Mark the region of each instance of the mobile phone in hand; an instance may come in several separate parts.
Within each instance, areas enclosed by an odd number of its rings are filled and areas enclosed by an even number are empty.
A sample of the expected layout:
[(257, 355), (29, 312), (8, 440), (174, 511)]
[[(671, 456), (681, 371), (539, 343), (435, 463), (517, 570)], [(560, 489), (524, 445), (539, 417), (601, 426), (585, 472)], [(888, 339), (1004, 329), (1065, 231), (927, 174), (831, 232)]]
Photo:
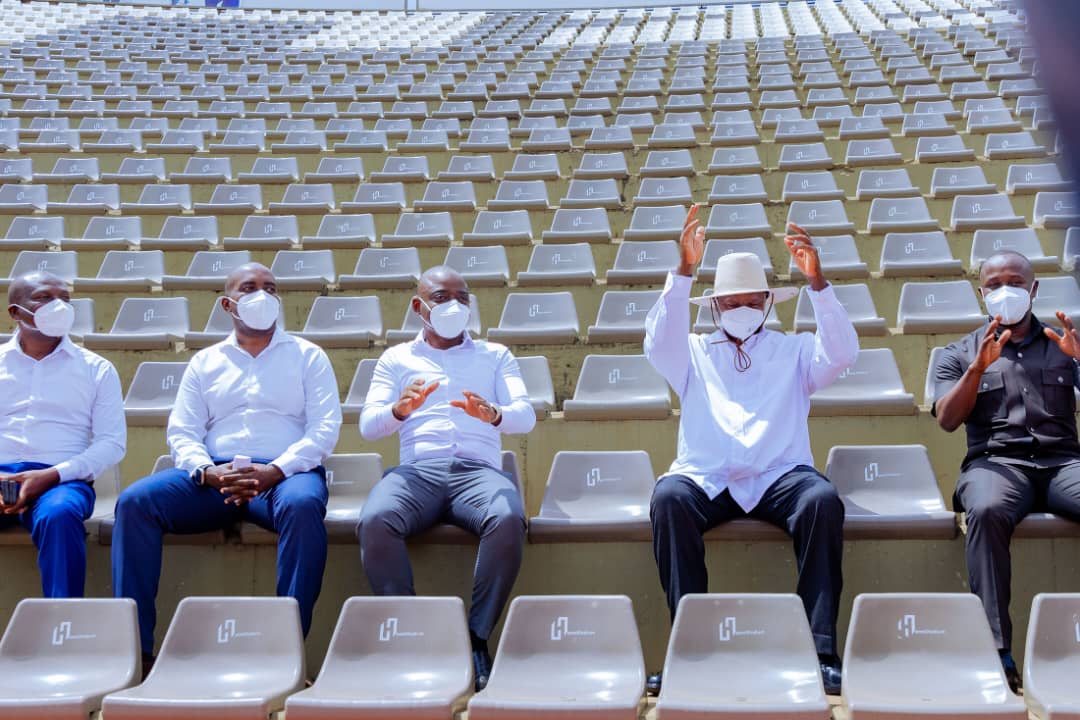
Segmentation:
[(5, 505), (14, 505), (18, 500), (20, 488), (20, 483), (10, 480), (5, 479), (0, 481), (0, 494), (2, 494), (2, 500)]
[(237, 470), (249, 467), (252, 465), (251, 458), (245, 455), (236, 455), (232, 463), (233, 469)]

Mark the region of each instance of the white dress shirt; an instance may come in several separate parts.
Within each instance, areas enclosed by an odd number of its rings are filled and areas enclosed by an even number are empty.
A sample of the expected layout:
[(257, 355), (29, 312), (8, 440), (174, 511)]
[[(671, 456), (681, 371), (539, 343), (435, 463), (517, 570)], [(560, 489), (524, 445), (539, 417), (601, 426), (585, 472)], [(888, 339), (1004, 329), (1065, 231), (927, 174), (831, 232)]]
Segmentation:
[(689, 334), (691, 277), (670, 273), (661, 296), (647, 317), (644, 351), (652, 365), (663, 375), (680, 398), (681, 410), (677, 456), (666, 475), (684, 475), (699, 484), (712, 500), (727, 489), (739, 506), (749, 513), (775, 481), (798, 465), (813, 465), (807, 420), (812, 393), (828, 385), (856, 361), (859, 341), (854, 328), (830, 285), (819, 292), (808, 291), (817, 323), (817, 332), (791, 335), (764, 329), (742, 344), (752, 361), (749, 369), (740, 373), (734, 365), (735, 347), (721, 330), (706, 336)]
[(61, 482), (93, 479), (123, 458), (126, 446), (126, 424), (119, 378), (112, 363), (91, 351), (81, 348), (65, 337), (51, 354), (38, 361), (26, 355), (19, 344), (19, 334), (17, 330), (15, 335), (0, 347), (0, 463), (35, 462), (52, 466), (58, 471)]
[[(379, 359), (360, 416), (360, 432), (369, 442), (400, 431), (400, 463), (406, 464), (425, 459), (453, 457), (481, 461), (494, 468), (501, 468), (501, 434), (528, 433), (535, 425), (536, 419), (516, 359), (504, 345), (471, 339), (467, 333), (463, 342), (447, 350), (435, 349), (424, 340), (422, 331), (413, 341), (389, 348)], [(394, 417), (392, 409), (406, 387), (417, 379), (428, 384), (437, 380), (440, 386), (403, 422)], [(448, 403), (452, 400), (464, 400), (463, 391), (476, 393), (502, 411), (502, 419), (498, 427), (475, 418)]]
[(176, 467), (189, 472), (212, 461), (212, 457), (231, 459), (239, 454), (271, 461), (286, 477), (318, 467), (333, 451), (340, 431), (341, 412), (336, 378), (326, 353), (313, 343), (278, 330), (273, 334), (270, 344), (254, 358), (239, 346), (234, 332), (225, 340), (197, 353), (190, 361), (182, 379), (168, 425), (167, 438)]

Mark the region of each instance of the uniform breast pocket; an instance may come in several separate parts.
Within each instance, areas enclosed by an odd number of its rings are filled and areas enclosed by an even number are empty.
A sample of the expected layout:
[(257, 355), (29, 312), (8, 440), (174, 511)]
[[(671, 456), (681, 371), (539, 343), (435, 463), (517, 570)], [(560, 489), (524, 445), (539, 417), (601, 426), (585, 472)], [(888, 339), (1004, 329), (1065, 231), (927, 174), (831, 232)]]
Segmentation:
[(1000, 414), (1004, 415), (1005, 391), (1002, 372), (993, 371), (984, 373), (979, 382), (978, 392), (975, 406), (972, 412), (973, 419), (982, 422), (988, 422)]
[(1054, 415), (1063, 415), (1075, 413), (1076, 405), (1073, 382), (1073, 371), (1071, 367), (1062, 367), (1060, 368), (1047, 368), (1042, 370), (1042, 380), (1043, 392), (1048, 412)]

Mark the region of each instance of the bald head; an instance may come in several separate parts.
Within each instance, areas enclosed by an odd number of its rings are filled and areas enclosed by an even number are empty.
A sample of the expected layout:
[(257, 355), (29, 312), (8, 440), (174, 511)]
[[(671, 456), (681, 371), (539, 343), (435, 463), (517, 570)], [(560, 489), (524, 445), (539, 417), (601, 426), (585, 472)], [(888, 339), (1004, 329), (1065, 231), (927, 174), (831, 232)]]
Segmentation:
[(225, 294), (230, 297), (236, 296), (257, 290), (262, 289), (272, 293), (276, 293), (276, 281), (270, 270), (265, 265), (253, 262), (240, 265), (227, 275), (225, 286)]
[[(1006, 277), (1015, 279), (1020, 278), (1026, 287), (1030, 288), (1034, 282), (1035, 274), (1032, 266), (1027, 257), (1018, 252), (1010, 250), (1002, 250), (987, 258), (982, 264), (980, 271), (980, 284), (984, 289), (991, 290), (1004, 284), (1017, 284), (1004, 281)], [(988, 287), (988, 282), (994, 282), (994, 287)]]
[(423, 293), (437, 287), (447, 287), (462, 288), (467, 294), (468, 290), (467, 283), (458, 271), (448, 266), (440, 265), (428, 269), (422, 274), (418, 283), (418, 292)]
[[(54, 296), (58, 297), (69, 292), (66, 281), (51, 273), (42, 271), (29, 273), (13, 279), (9, 287), (8, 298), (9, 305), (18, 305), (27, 306), (33, 296), (47, 290), (59, 291)], [(52, 292), (49, 297), (46, 302), (53, 300)]]

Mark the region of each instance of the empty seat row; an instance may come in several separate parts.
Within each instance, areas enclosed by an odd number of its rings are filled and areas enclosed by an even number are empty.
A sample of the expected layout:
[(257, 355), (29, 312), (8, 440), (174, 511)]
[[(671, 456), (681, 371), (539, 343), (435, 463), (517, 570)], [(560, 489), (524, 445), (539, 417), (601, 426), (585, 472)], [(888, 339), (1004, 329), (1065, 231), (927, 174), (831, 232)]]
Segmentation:
[[(628, 596), (520, 596), (511, 603), (487, 688), (469, 698), (472, 675), (464, 604), (458, 597), (348, 598), (343, 605), (318, 679), (304, 691), (304, 650), (296, 601), (290, 598), (188, 597), (179, 602), (152, 672), (140, 679), (135, 605), (131, 600), (23, 600), (17, 607), (0, 644), (4, 694), (0, 709), (94, 714), (101, 708), (108, 718), (167, 718), (179, 713), (210, 712), (219, 718), (266, 717), (284, 709), (292, 720), (401, 716), (450, 719), (467, 706), (472, 718), (638, 718), (646, 671), (633, 608)], [(852, 717), (941, 717), (942, 710), (1023, 720), (1030, 712), (1039, 720), (1075, 713), (1078, 705), (1071, 681), (1080, 666), (1073, 633), (1080, 595), (1042, 593), (1034, 598), (1029, 624), (1024, 700), (1009, 692), (982, 606), (973, 594), (920, 594), (862, 594), (855, 598), (844, 655), (844, 710)], [(687, 595), (679, 605), (668, 645), (658, 712), (666, 718), (733, 717), (766, 710), (778, 716), (830, 716), (818, 670), (818, 659), (801, 600), (795, 595)], [(84, 662), (89, 651), (98, 661), (92, 670)], [(907, 700), (914, 692), (923, 700), (918, 706)], [(417, 695), (423, 696), (422, 715), (417, 714)], [(237, 665), (254, 669), (236, 676)]]

